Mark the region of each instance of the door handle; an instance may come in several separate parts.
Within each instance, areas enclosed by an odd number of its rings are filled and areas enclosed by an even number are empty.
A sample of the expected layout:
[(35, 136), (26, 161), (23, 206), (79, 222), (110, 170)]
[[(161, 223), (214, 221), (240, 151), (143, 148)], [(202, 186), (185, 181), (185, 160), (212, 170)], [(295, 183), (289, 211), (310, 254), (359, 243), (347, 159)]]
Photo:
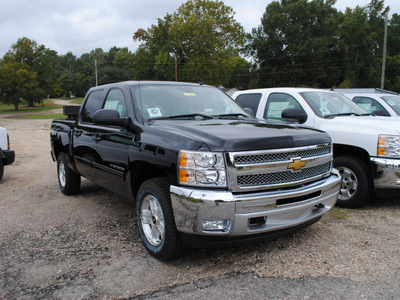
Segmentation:
[(81, 130), (75, 130), (74, 133), (75, 136), (78, 137), (82, 135), (83, 131)]

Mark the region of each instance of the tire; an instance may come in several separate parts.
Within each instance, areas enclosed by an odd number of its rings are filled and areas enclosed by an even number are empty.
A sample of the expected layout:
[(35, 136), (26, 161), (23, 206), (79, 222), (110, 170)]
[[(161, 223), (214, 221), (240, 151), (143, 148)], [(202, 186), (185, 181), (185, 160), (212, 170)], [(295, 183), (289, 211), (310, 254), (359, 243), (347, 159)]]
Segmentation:
[(81, 183), (81, 177), (68, 167), (65, 155), (65, 153), (61, 152), (57, 160), (57, 170), (58, 180), (59, 186), (63, 194), (67, 195), (71, 195), (76, 194), (79, 192)]
[(143, 243), (147, 251), (156, 258), (162, 261), (173, 259), (183, 255), (183, 250), (182, 241), (179, 232), (177, 231), (173, 214), (169, 191), (169, 182), (164, 178), (153, 178), (144, 182), (139, 188), (136, 200), (137, 204), (137, 222), (140, 235)]
[(333, 166), (340, 172), (342, 179), (340, 192), (338, 198), (337, 205), (342, 207), (357, 208), (364, 206), (372, 198), (373, 192), (371, 173), (366, 163), (357, 157), (349, 156), (340, 156), (335, 158), (334, 157)]
[(0, 157), (0, 181), (2, 179), (4, 172), (4, 164), (2, 159)]

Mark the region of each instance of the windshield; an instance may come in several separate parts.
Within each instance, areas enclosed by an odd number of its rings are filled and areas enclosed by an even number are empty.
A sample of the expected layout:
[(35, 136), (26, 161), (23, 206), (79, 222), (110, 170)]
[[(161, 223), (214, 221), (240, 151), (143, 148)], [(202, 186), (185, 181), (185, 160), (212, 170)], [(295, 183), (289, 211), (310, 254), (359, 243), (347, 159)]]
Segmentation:
[(228, 117), (249, 116), (243, 109), (228, 96), (216, 88), (208, 86), (157, 84), (159, 85), (143, 85), (135, 91), (135, 98), (141, 114), (144, 119), (158, 119), (181, 118), (200, 118), (207, 119), (215, 117)]
[(400, 96), (382, 96), (381, 98), (389, 105), (390, 105), (395, 112), (399, 115), (400, 115)]
[(300, 93), (300, 94), (305, 100), (312, 109), (316, 115), (322, 118), (331, 117), (342, 115), (365, 115), (367, 111), (365, 111), (356, 104), (349, 99), (342, 95), (337, 93), (320, 91), (308, 91)]

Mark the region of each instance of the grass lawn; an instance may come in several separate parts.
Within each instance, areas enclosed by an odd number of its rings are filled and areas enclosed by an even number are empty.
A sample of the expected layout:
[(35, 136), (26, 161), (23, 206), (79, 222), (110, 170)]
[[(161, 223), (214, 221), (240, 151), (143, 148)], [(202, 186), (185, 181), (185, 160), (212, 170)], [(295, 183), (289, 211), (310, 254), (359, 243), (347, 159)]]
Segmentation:
[(30, 115), (22, 116), (23, 119), (64, 119), (68, 117), (63, 114), (41, 114), (39, 115)]
[(61, 107), (63, 106), (54, 104), (51, 100), (44, 100), (44, 105), (42, 108), (41, 104), (37, 104), (36, 103), (34, 107), (27, 107), (27, 105), (23, 103), (19, 104), (18, 111), (16, 111), (14, 105), (12, 105), (0, 104), (0, 114), (9, 114), (25, 112), (32, 112), (43, 111), (63, 108)]
[(84, 97), (77, 97), (73, 98), (67, 97), (57, 97), (59, 98), (55, 98), (53, 99), (65, 100), (70, 101), (70, 103), (78, 104), (82, 104), (84, 99)]

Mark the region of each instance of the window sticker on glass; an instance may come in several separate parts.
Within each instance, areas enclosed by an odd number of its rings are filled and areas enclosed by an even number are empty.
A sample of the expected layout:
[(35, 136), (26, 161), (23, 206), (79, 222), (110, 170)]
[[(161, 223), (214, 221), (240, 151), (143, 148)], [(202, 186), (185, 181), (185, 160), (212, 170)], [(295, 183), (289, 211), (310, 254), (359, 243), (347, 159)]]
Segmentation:
[(118, 107), (119, 101), (117, 100), (115, 101), (111, 100), (107, 100), (104, 106), (104, 110), (105, 109), (117, 110), (117, 105)]
[(148, 108), (147, 111), (149, 115), (150, 118), (162, 117), (162, 114), (159, 108)]
[(191, 93), (185, 92), (184, 95), (187, 96), (196, 96), (196, 94), (195, 93)]
[(387, 103), (392, 106), (396, 105), (395, 102), (394, 102), (391, 100), (387, 100)]
[(271, 102), (269, 106), (268, 113), (268, 118), (281, 118), (281, 114), (284, 109), (288, 108), (289, 104), (289, 102)]
[(371, 103), (358, 103), (359, 106), (363, 109), (368, 112), (370, 112), (371, 107)]

